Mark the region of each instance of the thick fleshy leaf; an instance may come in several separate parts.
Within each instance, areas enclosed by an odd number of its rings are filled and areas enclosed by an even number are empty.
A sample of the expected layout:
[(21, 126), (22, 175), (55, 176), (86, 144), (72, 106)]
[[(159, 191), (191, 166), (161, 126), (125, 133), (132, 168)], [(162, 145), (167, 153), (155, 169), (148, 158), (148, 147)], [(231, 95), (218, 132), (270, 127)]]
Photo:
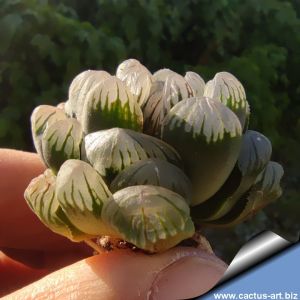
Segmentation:
[(85, 138), (84, 148), (83, 152), (85, 153), (86, 159), (100, 174), (110, 180), (122, 170), (134, 163), (141, 160), (145, 160), (149, 158), (156, 158), (169, 161), (180, 166), (181, 162), (179, 155), (171, 146), (160, 140), (150, 136), (127, 129), (117, 128), (111, 128), (113, 129), (104, 130), (89, 134)]
[(42, 137), (42, 142), (43, 156), (46, 164), (56, 173), (57, 173), (60, 167), (66, 160), (71, 159), (80, 159), (81, 148), (81, 144), (83, 140), (83, 134), (82, 129), (80, 124), (77, 120), (73, 118), (58, 121), (47, 128), (44, 133)]
[(25, 199), (30, 207), (33, 211), (43, 223), (53, 231), (66, 237), (74, 241), (79, 241), (90, 238), (90, 236), (81, 232), (73, 225), (70, 222), (62, 210), (58, 201), (55, 195), (56, 177), (50, 169), (47, 169), (43, 174), (33, 179), (28, 186), (25, 191), (24, 195)]
[(162, 135), (163, 140), (170, 144), (178, 151), (182, 158), (186, 168), (186, 172), (190, 179), (193, 185), (193, 200), (192, 205), (196, 205), (205, 201), (218, 191), (230, 174), (238, 158), (241, 142), (241, 125), (236, 115), (218, 100), (205, 97), (194, 97), (182, 101), (172, 108), (167, 117), (164, 123)]
[(167, 161), (162, 160), (158, 159), (149, 159), (134, 163), (120, 172), (110, 185), (110, 190), (113, 192), (117, 192), (117, 191), (129, 186), (144, 185), (151, 185), (164, 187), (177, 193), (184, 197), (188, 202), (190, 202), (192, 189), (190, 181), (181, 169), (172, 164)]
[(191, 88), (187, 82), (182, 76), (175, 73), (174, 75), (171, 75), (167, 77), (164, 83), (163, 95), (162, 100), (164, 104), (164, 109), (165, 107), (168, 111), (181, 100), (193, 96), (193, 92)]
[(117, 68), (116, 77), (123, 81), (129, 88), (131, 92), (136, 98), (136, 100), (141, 107), (142, 107), (144, 103), (149, 96), (150, 90), (152, 83), (152, 76), (148, 69), (135, 59), (128, 59), (121, 63)]
[(31, 116), (31, 127), (34, 144), (35, 147), (37, 151), (41, 158), (43, 158), (42, 149), (42, 136), (47, 127), (48, 127), (58, 121), (67, 119), (67, 117), (64, 112), (64, 111), (59, 108), (53, 106), (47, 105), (41, 105), (37, 107), (36, 107), (33, 112)]
[(198, 74), (190, 71), (186, 73), (184, 78), (192, 89), (195, 97), (199, 97), (203, 96), (205, 87), (205, 83), (201, 76)]
[(221, 188), (207, 201), (193, 208), (192, 213), (193, 218), (199, 223), (216, 219), (218, 219), (227, 214), (239, 200), (249, 189), (254, 183), (258, 175), (267, 165), (271, 157), (272, 147), (270, 141), (263, 135), (255, 131), (247, 130), (243, 137), (242, 145), (238, 160), (233, 170), (228, 178)]
[(151, 87), (149, 96), (143, 108), (144, 121), (143, 128), (143, 132), (147, 134), (155, 136), (160, 137), (161, 126), (166, 112), (161, 111), (164, 109), (162, 101), (164, 90), (164, 82), (160, 81), (154, 81)]
[(112, 196), (106, 185), (101, 177), (88, 163), (78, 160), (67, 160), (61, 167), (57, 175), (56, 194), (58, 200), (65, 214), (76, 227), (83, 232), (93, 235), (109, 235), (116, 236), (115, 232), (110, 227), (103, 219), (102, 212), (104, 207)]
[(243, 128), (244, 128), (250, 113), (248, 104), (246, 98), (246, 94), (244, 88), (237, 78), (231, 74), (227, 72), (220, 72), (215, 75), (215, 77), (206, 84), (204, 92), (204, 96), (218, 99), (225, 105), (235, 112), (239, 119)]
[(152, 78), (154, 82), (156, 81), (160, 81), (165, 82), (168, 76), (169, 77), (171, 75), (176, 75), (180, 76), (179, 74), (167, 68), (163, 68), (165, 69), (161, 69), (155, 72), (152, 76)]
[(64, 111), (65, 111), (65, 102), (60, 102), (56, 107)]
[(81, 120), (81, 116), (85, 101), (88, 94), (95, 86), (102, 82), (110, 77), (110, 74), (105, 71), (88, 70), (81, 73), (74, 78), (69, 88), (69, 98), (66, 104), (65, 108), (66, 112), (69, 116), (77, 118), (79, 120)]
[(143, 115), (139, 105), (138, 104), (127, 86), (119, 79), (112, 75), (110, 78), (97, 85), (94, 89), (89, 92), (82, 114), (82, 124), (84, 132), (87, 133), (95, 132), (99, 130), (115, 127), (127, 128), (142, 132), (143, 122)]
[(142, 249), (152, 252), (159, 252), (164, 251), (178, 244), (179, 242), (192, 236), (195, 230), (189, 214), (190, 213), (189, 206), (181, 196), (169, 190), (162, 187), (146, 185), (128, 187), (117, 192), (113, 196), (113, 198), (104, 209), (104, 214), (110, 224), (114, 226), (116, 231), (121, 234), (122, 238)]
[(271, 143), (267, 137), (260, 133), (252, 130), (247, 130), (243, 136), (243, 140), (241, 149), (238, 161), (238, 165), (241, 172), (243, 176), (248, 175), (254, 174), (256, 176), (265, 168), (271, 157), (272, 151), (272, 147)]
[(276, 162), (270, 161), (265, 168), (257, 178), (256, 183), (241, 197), (237, 203), (230, 212), (221, 218), (217, 220), (211, 221), (208, 225), (216, 227), (224, 227), (233, 226), (244, 221), (256, 213), (270, 203), (281, 197), (282, 191), (280, 184), (281, 179), (284, 173), (282, 166)]
[(175, 105), (183, 99), (193, 96), (193, 91), (192, 89), (184, 78), (178, 74), (173, 72), (166, 79), (162, 85), (162, 81), (158, 81), (154, 83), (150, 92), (150, 95), (145, 104), (143, 108), (144, 120), (144, 131), (148, 134), (160, 137), (161, 131), (161, 127), (166, 116), (174, 105)]
[(254, 186), (255, 189), (263, 191), (263, 196), (264, 200), (263, 203), (255, 203), (255, 208), (265, 207), (264, 206), (280, 197), (282, 193), (282, 189), (280, 185), (280, 182), (284, 174), (284, 172), (283, 168), (279, 163), (272, 161), (270, 161), (266, 167), (260, 174), (257, 178), (257, 179)]

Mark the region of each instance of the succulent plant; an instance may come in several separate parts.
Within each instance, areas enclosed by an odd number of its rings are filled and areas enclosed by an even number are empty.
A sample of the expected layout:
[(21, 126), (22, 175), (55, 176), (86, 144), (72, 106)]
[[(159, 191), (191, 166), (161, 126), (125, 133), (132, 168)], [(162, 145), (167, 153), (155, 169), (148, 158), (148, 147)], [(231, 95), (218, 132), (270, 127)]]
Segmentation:
[(25, 192), (25, 198), (30, 207), (45, 225), (55, 232), (77, 242), (86, 241), (93, 247), (93, 239), (108, 236), (115, 240), (124, 241), (148, 252), (164, 251), (195, 235), (195, 225), (221, 227), (234, 225), (245, 220), (281, 195), (280, 181), (283, 175), (283, 169), (278, 163), (270, 161), (272, 149), (270, 141), (262, 134), (248, 129), (250, 111), (243, 86), (232, 74), (225, 72), (217, 73), (213, 79), (205, 84), (201, 76), (193, 72), (188, 72), (183, 76), (169, 69), (161, 69), (153, 74), (137, 60), (129, 59), (119, 64), (115, 77), (104, 71), (85, 71), (75, 77), (70, 86), (68, 101), (57, 106), (41, 105), (33, 111), (31, 119), (33, 141), (39, 155), (48, 168), (43, 174), (32, 180)]

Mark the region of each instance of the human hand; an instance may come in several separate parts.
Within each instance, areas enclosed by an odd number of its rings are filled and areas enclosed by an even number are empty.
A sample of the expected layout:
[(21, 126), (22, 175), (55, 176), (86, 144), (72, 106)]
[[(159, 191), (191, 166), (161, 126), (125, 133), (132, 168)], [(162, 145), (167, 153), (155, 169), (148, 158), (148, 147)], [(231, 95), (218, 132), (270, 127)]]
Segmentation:
[(31, 211), (24, 200), (23, 195), (24, 191), (31, 179), (42, 173), (45, 167), (37, 155), (25, 152), (4, 149), (0, 149), (0, 251), (0, 284), (0, 296), (8, 295), (4, 299), (126, 299), (132, 300), (137, 299), (185, 299), (201, 295), (213, 287), (222, 276), (226, 269), (226, 265), (215, 256), (202, 250), (190, 247), (177, 247), (160, 254), (149, 255), (129, 250), (117, 250), (92, 256), (92, 251), (82, 243), (74, 243), (48, 230)]

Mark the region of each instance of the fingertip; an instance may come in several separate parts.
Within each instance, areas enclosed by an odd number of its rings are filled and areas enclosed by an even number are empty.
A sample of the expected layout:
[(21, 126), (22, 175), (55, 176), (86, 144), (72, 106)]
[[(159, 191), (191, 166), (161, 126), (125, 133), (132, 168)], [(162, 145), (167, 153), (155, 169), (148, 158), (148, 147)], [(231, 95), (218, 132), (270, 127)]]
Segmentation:
[[(12, 171), (16, 171), (21, 168), (23, 168), (23, 170), (29, 177), (33, 177), (39, 174), (45, 170), (45, 165), (36, 153), (34, 153), (23, 151), (11, 149), (5, 149), (1, 148), (0, 151), (0, 168), (8, 169)], [(6, 175), (2, 173), (0, 176)]]
[(32, 179), (43, 172), (45, 170), (45, 166), (38, 156), (37, 154), (15, 150), (9, 149), (0, 149), (0, 187), (1, 199), (0, 204), (1, 206), (5, 205), (10, 202), (11, 203), (16, 204), (16, 201), (20, 202), (20, 198), (23, 198), (24, 191), (27, 186)]
[(63, 249), (69, 249), (74, 247), (74, 243), (52, 232), (42, 224), (35, 214), (31, 211), (24, 198), (24, 191), (33, 178), (41, 174), (45, 170), (45, 166), (37, 154), (27, 152), (8, 149), (0, 149), (0, 239), (0, 247), (24, 249), (54, 250)]

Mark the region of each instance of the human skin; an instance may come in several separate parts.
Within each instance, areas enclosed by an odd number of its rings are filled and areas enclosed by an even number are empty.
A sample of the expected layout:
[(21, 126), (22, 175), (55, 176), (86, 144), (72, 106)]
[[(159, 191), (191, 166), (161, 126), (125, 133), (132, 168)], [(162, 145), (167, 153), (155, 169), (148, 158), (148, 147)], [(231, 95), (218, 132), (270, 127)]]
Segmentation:
[(190, 247), (177, 247), (160, 254), (149, 255), (129, 250), (116, 250), (93, 255), (92, 250), (83, 243), (74, 243), (52, 232), (41, 223), (27, 205), (23, 197), (24, 191), (31, 179), (42, 173), (45, 167), (36, 154), (8, 149), (0, 149), (0, 251), (0, 291), (0, 295), (7, 299), (131, 299), (161, 299), (166, 300), (185, 299), (201, 295), (211, 289), (222, 276), (226, 269), (226, 264), (213, 255), (202, 250)]

